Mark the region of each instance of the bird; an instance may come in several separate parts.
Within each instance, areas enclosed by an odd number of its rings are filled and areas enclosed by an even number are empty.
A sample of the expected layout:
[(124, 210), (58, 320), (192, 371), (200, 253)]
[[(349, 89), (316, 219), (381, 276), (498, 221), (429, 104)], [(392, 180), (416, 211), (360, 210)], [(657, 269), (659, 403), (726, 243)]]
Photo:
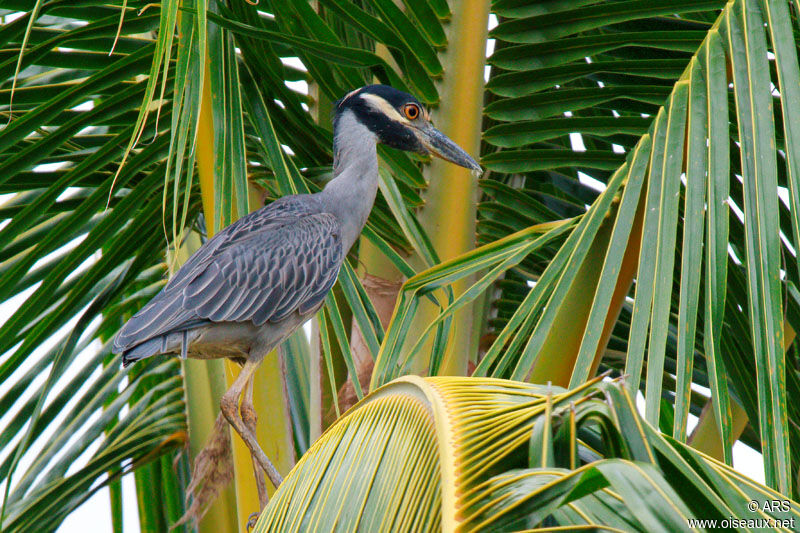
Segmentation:
[(121, 355), (123, 366), (160, 353), (201, 359), (228, 358), (242, 365), (238, 375), (220, 401), (220, 411), (246, 444), (253, 459), (262, 510), (266, 503), (262, 469), (277, 488), (282, 477), (259, 446), (255, 434), (255, 414), (252, 402), (253, 374), (265, 356), (318, 311), (336, 281), (342, 263), (364, 227), (374, 203), (379, 183), (377, 143), (400, 150), (433, 155), (477, 172), (482, 167), (460, 147), (433, 126), (428, 111), (414, 96), (385, 85), (369, 85), (349, 92), (334, 104), (333, 116), (333, 177), (319, 193), (283, 196), (221, 230), (198, 249), (171, 278), (164, 288), (124, 324), (114, 339), (113, 352)]

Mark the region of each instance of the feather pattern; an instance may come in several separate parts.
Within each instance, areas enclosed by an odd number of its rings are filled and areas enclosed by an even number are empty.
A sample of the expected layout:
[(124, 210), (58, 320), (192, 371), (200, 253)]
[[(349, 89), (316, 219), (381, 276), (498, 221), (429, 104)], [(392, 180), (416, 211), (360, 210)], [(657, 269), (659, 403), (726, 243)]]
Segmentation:
[(267, 322), (278, 322), (297, 310), (302, 315), (316, 310), (334, 284), (344, 256), (339, 224), (335, 216), (327, 212), (314, 195), (284, 197), (246, 216), (218, 233), (196, 252), (173, 277), (164, 289), (124, 325), (114, 342), (115, 352), (123, 352), (154, 338), (216, 322), (252, 322), (258, 327)]

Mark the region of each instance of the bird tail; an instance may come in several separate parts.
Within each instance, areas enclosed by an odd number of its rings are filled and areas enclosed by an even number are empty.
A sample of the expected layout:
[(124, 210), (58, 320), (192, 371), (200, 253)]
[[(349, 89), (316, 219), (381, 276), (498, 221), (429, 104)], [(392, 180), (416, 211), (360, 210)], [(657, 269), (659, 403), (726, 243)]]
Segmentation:
[(137, 361), (158, 354), (180, 354), (182, 358), (186, 358), (189, 345), (198, 335), (197, 330), (182, 330), (177, 332), (172, 332), (146, 340), (127, 349), (122, 350), (122, 359), (123, 367), (127, 367), (130, 364)]
[(126, 367), (132, 363), (137, 361), (154, 355), (166, 351), (166, 336), (160, 336), (145, 341), (126, 350), (122, 354), (122, 359), (123, 367)]

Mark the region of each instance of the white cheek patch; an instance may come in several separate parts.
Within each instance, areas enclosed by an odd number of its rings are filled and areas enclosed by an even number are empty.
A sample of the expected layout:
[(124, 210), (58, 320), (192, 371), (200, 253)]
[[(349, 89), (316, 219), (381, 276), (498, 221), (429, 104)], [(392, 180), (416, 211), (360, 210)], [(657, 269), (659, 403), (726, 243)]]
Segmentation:
[(403, 116), (387, 101), (378, 95), (368, 93), (361, 95), (361, 98), (368, 102), (372, 107), (392, 120), (406, 124), (410, 123), (408, 119)]

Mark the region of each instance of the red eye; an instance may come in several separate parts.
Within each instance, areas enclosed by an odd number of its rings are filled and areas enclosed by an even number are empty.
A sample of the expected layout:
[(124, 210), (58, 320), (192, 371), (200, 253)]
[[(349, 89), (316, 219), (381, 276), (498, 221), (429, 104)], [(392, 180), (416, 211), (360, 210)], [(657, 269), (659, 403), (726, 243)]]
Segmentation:
[(418, 105), (414, 104), (406, 104), (403, 109), (405, 116), (410, 120), (416, 120), (420, 113), (420, 109)]

